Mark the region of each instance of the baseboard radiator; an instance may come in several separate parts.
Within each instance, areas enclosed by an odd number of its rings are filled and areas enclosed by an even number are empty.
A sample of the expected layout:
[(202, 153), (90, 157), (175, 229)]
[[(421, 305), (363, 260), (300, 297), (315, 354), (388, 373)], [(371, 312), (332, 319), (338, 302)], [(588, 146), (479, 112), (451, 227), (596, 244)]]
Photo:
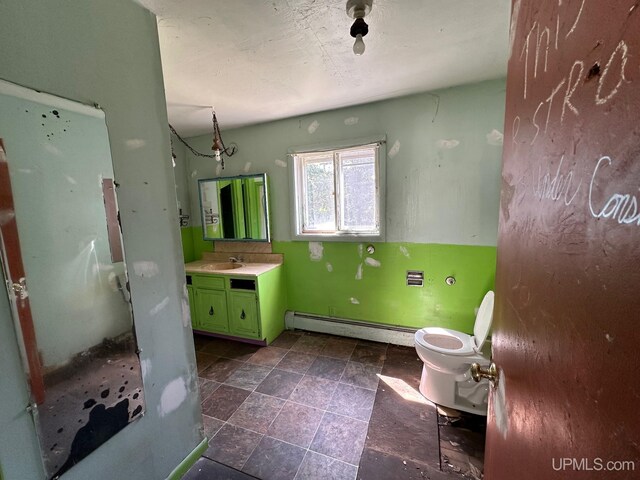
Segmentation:
[(314, 315), (299, 312), (287, 311), (285, 318), (285, 325), (286, 329), (291, 330), (295, 329), (361, 339), (407, 346), (414, 346), (414, 337), (416, 329), (344, 319)]

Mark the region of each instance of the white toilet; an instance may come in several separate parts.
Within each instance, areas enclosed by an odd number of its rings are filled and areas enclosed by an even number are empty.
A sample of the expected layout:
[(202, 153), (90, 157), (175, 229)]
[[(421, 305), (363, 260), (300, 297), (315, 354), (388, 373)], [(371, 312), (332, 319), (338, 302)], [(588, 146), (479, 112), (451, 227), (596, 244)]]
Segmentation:
[(478, 363), (482, 366), (488, 366), (490, 362), (490, 342), (486, 342), (493, 318), (494, 292), (490, 290), (484, 297), (476, 316), (473, 336), (453, 330), (436, 327), (423, 328), (415, 333), (415, 345), (418, 355), (424, 363), (419, 391), (433, 403), (458, 410), (480, 415), (487, 415), (489, 383), (485, 378), (477, 383), (472, 379), (470, 371), (471, 364)]

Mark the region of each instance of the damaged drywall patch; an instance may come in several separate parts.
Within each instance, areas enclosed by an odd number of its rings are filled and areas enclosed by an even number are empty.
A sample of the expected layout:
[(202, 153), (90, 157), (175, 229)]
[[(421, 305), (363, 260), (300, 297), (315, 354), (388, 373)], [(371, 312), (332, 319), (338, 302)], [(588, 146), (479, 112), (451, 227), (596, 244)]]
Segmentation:
[(170, 300), (169, 297), (165, 297), (162, 301), (150, 310), (150, 315), (154, 316), (155, 315), (168, 305)]
[(350, 300), (351, 303), (355, 305), (359, 305), (360, 304), (359, 300), (353, 297), (351, 297)]
[(307, 130), (309, 134), (313, 134), (317, 130), (319, 126), (319, 122), (315, 120), (308, 126)]
[(410, 255), (408, 249), (404, 246), (400, 246), (399, 249), (402, 254), (403, 255), (407, 258), (410, 258)]
[(355, 116), (353, 116), (345, 119), (344, 122), (345, 125), (350, 126), (356, 125), (359, 121), (359, 117)]
[(144, 277), (153, 277), (159, 273), (159, 269), (158, 265), (154, 262), (150, 261), (137, 261), (133, 263), (134, 272), (137, 276)]
[(357, 268), (356, 274), (355, 277), (356, 280), (361, 280), (363, 275), (363, 265), (364, 264), (360, 263)]
[(125, 141), (125, 143), (126, 147), (132, 150), (138, 149), (144, 147), (146, 144), (145, 140), (141, 139), (130, 139)]
[(436, 142), (437, 147), (443, 149), (452, 149), (456, 147), (460, 144), (459, 140), (455, 139), (441, 139)]
[(309, 242), (308, 248), (309, 250), (309, 256), (310, 260), (315, 261), (321, 261), (323, 257), (323, 246), (322, 242)]
[(288, 163), (280, 159), (276, 159), (274, 162), (276, 166), (283, 168), (286, 168)]
[(369, 257), (368, 256), (365, 260), (365, 262), (368, 266), (375, 267), (377, 267), (376, 268), (381, 266), (381, 262), (373, 258)]
[(401, 144), (400, 143), (397, 139), (389, 150), (387, 154), (389, 158), (394, 158), (399, 152)]
[(494, 128), (491, 132), (486, 135), (486, 139), (488, 144), (490, 145), (497, 146), (502, 146), (503, 144), (503, 133), (495, 129)]
[(327, 262), (326, 264), (326, 268), (328, 272), (332, 272), (333, 271), (333, 267), (331, 263)]
[(158, 406), (158, 413), (160, 417), (164, 417), (174, 411), (177, 410), (187, 397), (187, 389), (185, 381), (183, 378), (178, 378), (171, 381), (164, 389), (161, 395), (160, 402)]
[(243, 170), (245, 173), (249, 172), (250, 168), (251, 168), (252, 162), (251, 163), (250, 161), (245, 163)]

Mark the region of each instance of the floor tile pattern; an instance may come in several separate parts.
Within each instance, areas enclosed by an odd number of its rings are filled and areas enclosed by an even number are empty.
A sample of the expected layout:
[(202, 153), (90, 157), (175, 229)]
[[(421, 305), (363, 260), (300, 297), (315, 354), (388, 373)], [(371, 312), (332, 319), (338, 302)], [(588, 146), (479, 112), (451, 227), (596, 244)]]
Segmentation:
[[(286, 480), (356, 480), (432, 478), (464, 478), (454, 469), (440, 470), (441, 455), (437, 413), (434, 406), (425, 400), (417, 390), (422, 365), (414, 349), (329, 335), (287, 330), (267, 348), (197, 335), (195, 341), (205, 433), (210, 440), (208, 449), (195, 467), (203, 472), (214, 471), (216, 462), (231, 471), (220, 477), (232, 479), (251, 478)], [(450, 440), (443, 447), (448, 448), (463, 443), (454, 430), (446, 430)], [(190, 476), (185, 479), (210, 478)]]

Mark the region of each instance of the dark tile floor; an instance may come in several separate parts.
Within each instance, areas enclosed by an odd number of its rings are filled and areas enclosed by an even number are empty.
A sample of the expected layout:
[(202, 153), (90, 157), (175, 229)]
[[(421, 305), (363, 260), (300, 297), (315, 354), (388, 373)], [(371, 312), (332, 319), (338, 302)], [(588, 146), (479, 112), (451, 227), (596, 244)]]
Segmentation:
[[(413, 348), (403, 347), (322, 334), (286, 331), (267, 348), (203, 336), (195, 337), (205, 433), (209, 439), (209, 448), (185, 478), (192, 479), (219, 478), (239, 479), (244, 478), (313, 480), (318, 479), (347, 480), (464, 478), (450, 459), (460, 461), (478, 457), (477, 445), (460, 433), (454, 423), (439, 422), (435, 407), (420, 395), (418, 387), (422, 365)], [(447, 448), (446, 473), (441, 470), (441, 444)], [(213, 476), (204, 473), (228, 466), (232, 471)], [(440, 439), (439, 428), (447, 430), (446, 445)]]

